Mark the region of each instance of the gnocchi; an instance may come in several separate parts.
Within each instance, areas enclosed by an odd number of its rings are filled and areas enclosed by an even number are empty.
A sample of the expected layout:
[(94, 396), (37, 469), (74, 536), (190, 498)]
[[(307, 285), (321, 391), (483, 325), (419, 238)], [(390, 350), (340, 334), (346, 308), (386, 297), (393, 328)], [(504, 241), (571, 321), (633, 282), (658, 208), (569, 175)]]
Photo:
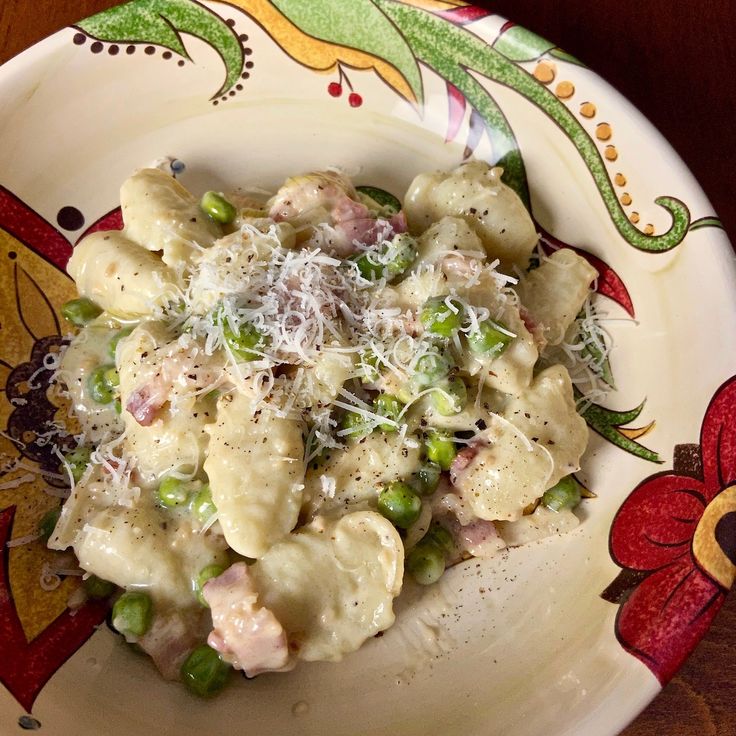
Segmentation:
[(394, 601), (401, 593), (405, 575), (430, 586), (453, 564), (575, 528), (580, 491), (575, 477), (588, 440), (570, 376), (547, 349), (569, 339), (597, 273), (581, 256), (563, 248), (529, 271), (537, 230), (519, 197), (502, 182), (502, 169), (471, 161), (450, 172), (419, 174), (409, 187), (402, 212), (375, 188), (363, 191), (337, 172), (314, 172), (288, 179), (269, 201), (208, 191), (199, 200), (172, 177), (152, 168), (138, 171), (122, 186), (123, 232), (94, 232), (77, 245), (68, 267), (83, 300), (65, 310), (80, 328), (64, 353), (56, 379), (68, 393), (82, 430), (79, 449), (64, 460), (74, 482), (48, 545), (55, 550), (73, 549), (82, 569), (119, 589), (112, 618), (115, 628), (150, 654), (166, 677), (179, 676), (201, 694), (215, 685), (197, 681), (204, 661), (213, 673), (232, 666), (250, 675), (291, 670), (299, 661), (337, 661), (394, 623)]

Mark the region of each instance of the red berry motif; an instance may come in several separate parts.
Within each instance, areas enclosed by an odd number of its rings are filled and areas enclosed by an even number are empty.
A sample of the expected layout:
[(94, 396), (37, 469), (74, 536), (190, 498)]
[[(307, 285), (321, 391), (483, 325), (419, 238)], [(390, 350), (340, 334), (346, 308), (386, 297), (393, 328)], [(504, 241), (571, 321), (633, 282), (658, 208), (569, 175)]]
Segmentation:
[(357, 93), (353, 92), (349, 95), (348, 100), (350, 106), (355, 108), (361, 106), (363, 101), (362, 97)]
[(342, 85), (337, 82), (331, 82), (328, 86), (327, 90), (329, 94), (333, 97), (341, 97), (343, 90)]

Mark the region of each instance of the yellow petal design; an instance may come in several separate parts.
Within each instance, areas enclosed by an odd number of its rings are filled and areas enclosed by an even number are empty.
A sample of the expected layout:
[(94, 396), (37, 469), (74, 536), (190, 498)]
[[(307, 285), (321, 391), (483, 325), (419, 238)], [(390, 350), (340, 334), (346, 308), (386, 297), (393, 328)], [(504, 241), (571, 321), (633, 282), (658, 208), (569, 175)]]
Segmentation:
[(722, 537), (729, 535), (728, 526), (723, 530), (719, 529), (719, 523), (727, 517), (736, 513), (736, 486), (731, 486), (722, 491), (707, 507), (697, 526), (693, 541), (693, 553), (699, 564), (708, 574), (726, 589), (730, 589), (736, 578), (736, 566), (733, 560), (733, 540)]
[[(303, 32), (280, 12), (267, 0), (231, 0), (229, 4), (240, 8), (266, 30), (273, 40), (291, 57), (300, 64), (319, 72), (332, 72), (339, 62), (351, 68), (362, 70), (374, 69), (381, 79), (409, 102), (416, 103), (416, 97), (401, 73), (392, 65), (379, 58), (357, 49), (330, 43), (315, 38)], [(455, 4), (440, 2), (424, 2), (434, 9), (447, 9)]]
[(656, 425), (656, 421), (654, 420), (645, 426), (638, 428), (619, 428), (618, 431), (630, 440), (635, 440), (648, 434)]
[[(55, 315), (49, 303), (58, 305), (75, 295), (74, 285), (55, 268), (8, 233), (0, 229), (0, 313), (2, 317), (2, 390), (13, 367), (28, 360), (36, 338), (57, 334)], [(54, 591), (44, 591), (39, 583), (45, 563), (58, 563), (58, 554), (47, 550), (42, 542), (36, 541), (8, 549), (10, 582), (17, 613), (27, 638), (30, 642), (66, 609), (68, 597), (78, 584), (78, 579), (68, 578)], [(22, 467), (13, 468), (20, 455), (15, 445), (5, 437), (0, 437), (0, 510), (16, 506), (11, 540), (35, 534), (41, 517), (50, 509), (58, 505), (60, 501), (44, 492), (47, 485), (39, 474)], [(0, 395), (0, 428), (4, 429), (14, 408), (3, 391)], [(32, 468), (37, 464), (23, 458), (24, 464)]]

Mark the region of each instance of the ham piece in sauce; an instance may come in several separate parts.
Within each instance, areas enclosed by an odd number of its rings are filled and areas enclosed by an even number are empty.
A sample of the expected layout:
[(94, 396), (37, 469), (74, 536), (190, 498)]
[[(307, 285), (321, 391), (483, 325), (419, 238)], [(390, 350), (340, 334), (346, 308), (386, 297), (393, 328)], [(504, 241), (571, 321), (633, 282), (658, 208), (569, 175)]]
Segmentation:
[(233, 565), (221, 575), (208, 581), (203, 588), (204, 597), (210, 607), (214, 628), (208, 638), (208, 644), (219, 652), (236, 669), (242, 669), (249, 678), (268, 671), (284, 671), (292, 668), (294, 664), (290, 660), (286, 633), (272, 611), (258, 604), (258, 594), (246, 564), (240, 562)]

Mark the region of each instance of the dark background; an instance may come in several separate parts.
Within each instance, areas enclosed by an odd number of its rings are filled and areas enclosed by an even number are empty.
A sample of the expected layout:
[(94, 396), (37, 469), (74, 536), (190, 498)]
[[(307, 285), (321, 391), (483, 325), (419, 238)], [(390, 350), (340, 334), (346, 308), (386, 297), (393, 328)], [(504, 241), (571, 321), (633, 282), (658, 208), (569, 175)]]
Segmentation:
[[(720, 216), (733, 242), (736, 238), (736, 204), (732, 188), (733, 167), (736, 161), (733, 124), (736, 117), (736, 0), (500, 0), (484, 2), (480, 4), (544, 36), (586, 63), (632, 101), (661, 131), (692, 170)], [(624, 736), (736, 736), (736, 597), (731, 596), (705, 639), (681, 671), (646, 711), (624, 732)], [(45, 36), (88, 15), (116, 4), (114, 0), (0, 0), (0, 62), (4, 61)]]

